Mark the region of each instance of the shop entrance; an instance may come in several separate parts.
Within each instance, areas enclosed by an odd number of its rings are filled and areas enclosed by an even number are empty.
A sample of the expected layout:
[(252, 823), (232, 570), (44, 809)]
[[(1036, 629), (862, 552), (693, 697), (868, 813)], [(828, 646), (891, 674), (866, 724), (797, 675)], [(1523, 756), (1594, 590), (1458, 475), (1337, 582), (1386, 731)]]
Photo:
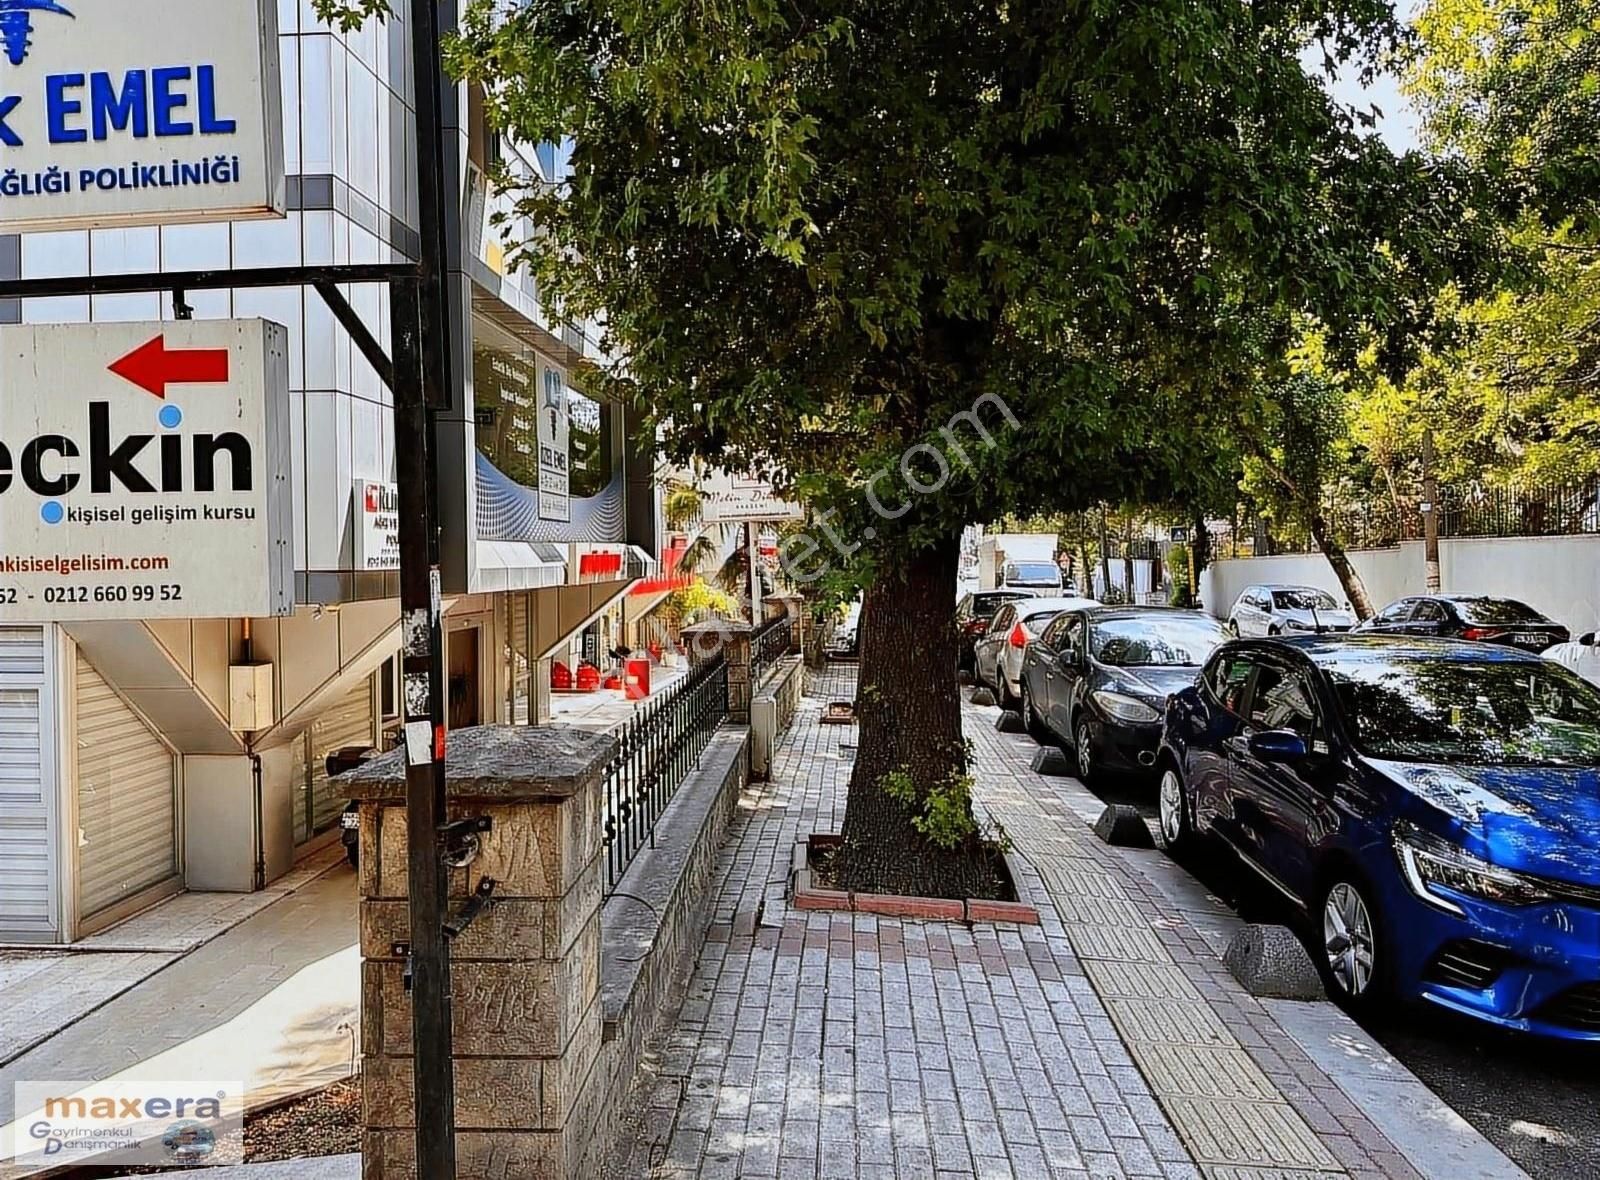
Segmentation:
[(447, 641), (447, 725), (452, 730), (480, 725), (479, 640), (480, 631), (476, 626), (448, 632)]

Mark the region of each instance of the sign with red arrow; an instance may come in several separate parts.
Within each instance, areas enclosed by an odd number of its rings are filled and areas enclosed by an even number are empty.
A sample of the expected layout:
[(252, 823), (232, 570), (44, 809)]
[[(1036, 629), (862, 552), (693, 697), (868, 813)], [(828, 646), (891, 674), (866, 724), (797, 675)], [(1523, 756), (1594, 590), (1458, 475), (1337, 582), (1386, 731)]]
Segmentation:
[(247, 618), (289, 614), (294, 606), (294, 512), (288, 330), (260, 319), (0, 325), (0, 606), (0, 628), (18, 622), (177, 618)]
[(159, 398), (165, 399), (168, 384), (205, 384), (226, 382), (229, 377), (229, 351), (224, 348), (189, 348), (167, 349), (164, 331), (107, 366), (109, 370)]

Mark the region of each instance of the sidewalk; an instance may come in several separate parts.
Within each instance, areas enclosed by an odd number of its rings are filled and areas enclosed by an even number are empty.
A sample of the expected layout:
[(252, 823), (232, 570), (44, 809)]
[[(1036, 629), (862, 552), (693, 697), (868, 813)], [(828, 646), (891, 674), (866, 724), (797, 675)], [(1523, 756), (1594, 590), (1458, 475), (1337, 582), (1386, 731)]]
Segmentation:
[(1030, 773), (1025, 748), (992, 730), (994, 711), (968, 710), (983, 806), (1006, 825), (1026, 866), (1018, 889), (1041, 909), (1041, 927), (976, 926), (788, 910), (782, 891), (794, 842), (808, 832), (839, 830), (855, 731), (818, 723), (824, 701), (853, 697), (854, 668), (835, 665), (816, 681), (775, 761), (772, 783), (754, 787), (741, 802), (742, 818), (719, 857), (715, 922), (690, 983), (686, 1003), (657, 1061), (653, 1095), (625, 1175), (665, 1180), (730, 1177), (884, 1180), (1135, 1177), (1291, 1180), (1338, 1176), (1411, 1180), (1420, 1174), (1265, 1008), (1234, 985), (1200, 931), (1146, 879), (1098, 842), (1049, 780)]
[(555, 692), (551, 694), (552, 721), (595, 731), (607, 731), (624, 721), (688, 673), (687, 665), (672, 669), (651, 666), (651, 695), (638, 701), (629, 701), (620, 690), (599, 689), (591, 693)]
[(178, 961), (182, 957), (316, 880), (343, 861), (342, 848), (337, 843), (303, 860), (295, 869), (256, 894), (197, 892), (178, 895), (106, 931), (64, 948), (16, 946), (0, 949), (0, 1070), (31, 1048)]
[[(15, 1114), (13, 1082), (24, 1079), (98, 1081), (114, 1078), (180, 1079), (242, 1082), (251, 1108), (348, 1076), (359, 1060), (359, 953), (357, 938), (355, 874), (339, 862), (192, 951), (164, 950), (154, 956), (168, 964), (66, 1025), (0, 1067), (0, 1140)], [(55, 971), (66, 977), (77, 963), (93, 963), (104, 957), (150, 959), (139, 952), (68, 953), (14, 986), (4, 998), (41, 992), (36, 981)], [(194, 895), (197, 900), (183, 907), (183, 897), (153, 911), (131, 935), (152, 934), (195, 917), (211, 895)], [(172, 930), (166, 947), (198, 933)]]

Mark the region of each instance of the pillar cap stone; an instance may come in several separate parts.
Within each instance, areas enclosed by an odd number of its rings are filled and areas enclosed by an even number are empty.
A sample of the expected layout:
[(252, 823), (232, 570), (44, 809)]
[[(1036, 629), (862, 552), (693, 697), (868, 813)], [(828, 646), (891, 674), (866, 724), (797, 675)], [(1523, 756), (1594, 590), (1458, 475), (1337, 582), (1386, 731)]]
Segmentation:
[[(449, 736), (446, 761), (446, 788), (448, 799), (502, 802), (569, 797), (591, 784), (619, 748), (614, 736), (567, 725), (529, 726), (487, 725), (453, 731)], [(349, 798), (366, 802), (400, 800), (406, 796), (405, 751), (396, 748), (338, 777)]]
[(756, 629), (752, 624), (743, 620), (721, 619), (713, 619), (682, 628), (681, 634), (690, 636), (709, 635), (749, 635)]

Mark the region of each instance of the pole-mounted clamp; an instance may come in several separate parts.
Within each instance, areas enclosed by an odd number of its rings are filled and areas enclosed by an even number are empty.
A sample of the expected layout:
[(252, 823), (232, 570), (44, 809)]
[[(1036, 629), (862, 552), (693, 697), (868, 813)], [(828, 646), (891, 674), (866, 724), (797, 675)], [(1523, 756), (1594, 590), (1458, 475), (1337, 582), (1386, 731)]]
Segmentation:
[(481, 848), (481, 835), (492, 830), (492, 819), (487, 814), (445, 823), (438, 828), (437, 837), (441, 859), (452, 868), (466, 867), (475, 859)]
[[(459, 937), (481, 913), (495, 904), (494, 895), (498, 883), (494, 878), (484, 877), (456, 916), (445, 921), (442, 928), (447, 941)], [(406, 941), (397, 941), (391, 944), (390, 950), (393, 955), (404, 960), (402, 979), (403, 988), (408, 994), (413, 988), (413, 961), (411, 944)]]

